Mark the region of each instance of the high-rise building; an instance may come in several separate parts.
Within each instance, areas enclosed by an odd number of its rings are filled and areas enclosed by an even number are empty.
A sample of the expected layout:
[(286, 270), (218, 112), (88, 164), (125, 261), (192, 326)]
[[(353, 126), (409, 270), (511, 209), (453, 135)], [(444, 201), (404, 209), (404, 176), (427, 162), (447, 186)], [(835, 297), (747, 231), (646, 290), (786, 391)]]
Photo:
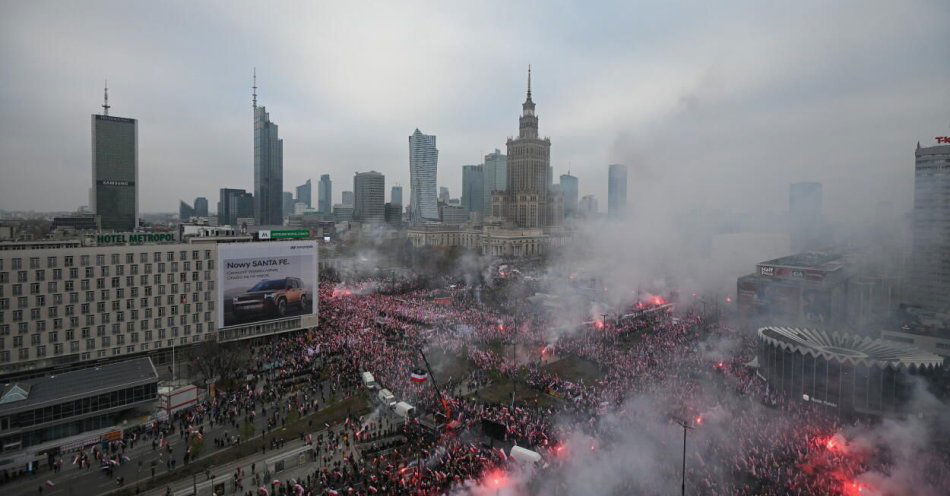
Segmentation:
[(217, 209), (218, 221), (219, 225), (224, 225), (237, 226), (237, 219), (242, 218), (253, 217), (254, 211), (254, 203), (252, 194), (242, 189), (220, 188), (219, 199)]
[(822, 184), (815, 182), (801, 182), (791, 184), (789, 190), (789, 212), (791, 247), (793, 251), (800, 252), (819, 249), (821, 243), (820, 236), (822, 228)]
[(324, 174), (320, 176), (320, 181), (318, 185), (318, 211), (322, 214), (328, 215), (331, 214), (332, 196), (332, 183), (329, 174)]
[(312, 208), (312, 190), (311, 181), (309, 178), (304, 184), (296, 187), (296, 203), (305, 203), (307, 208)]
[(194, 209), (196, 217), (209, 217), (209, 203), (206, 197), (197, 197), (194, 201)]
[(279, 138), (277, 125), (271, 122), (264, 106), (258, 106), (256, 96), (256, 74), (255, 77), (253, 100), (254, 122), (254, 216), (258, 225), (281, 225), (283, 221), (284, 204), (283, 195), (283, 141)]
[(391, 188), (391, 203), (395, 206), (402, 206), (402, 191), (403, 191), (401, 186), (398, 185)]
[(465, 165), (463, 168), (463, 178), (461, 202), (463, 208), (468, 212), (477, 212), (481, 213), (484, 209), (484, 169), (482, 165)]
[(179, 222), (188, 222), (191, 218), (196, 216), (195, 209), (187, 203), (180, 199), (179, 212)]
[(615, 218), (621, 218), (626, 215), (627, 205), (627, 167), (622, 164), (610, 164), (608, 174), (608, 217)]
[(550, 164), (550, 139), (539, 137), (538, 119), (531, 93), (531, 71), (529, 66), (527, 95), (519, 121), (519, 134), (517, 138), (507, 140), (507, 187), (501, 207), (505, 221), (522, 228), (539, 228), (561, 225), (563, 211), (560, 192), (552, 191), (552, 170)]
[(354, 207), (354, 191), (342, 191), (341, 196), (342, 194), (342, 205), (350, 207)]
[(420, 223), (427, 221), (438, 221), (439, 217), (436, 192), (437, 178), (438, 152), (436, 145), (436, 136), (424, 134), (417, 128), (409, 138), (410, 190), (411, 222)]
[(492, 194), (495, 192), (504, 192), (507, 188), (507, 156), (500, 153), (500, 149), (496, 149), (491, 153), (486, 155), (484, 159), (483, 170), (483, 216), (487, 217), (492, 215)]
[(598, 201), (594, 195), (585, 195), (580, 200), (578, 212), (585, 217), (589, 217), (598, 214), (599, 208)]
[(400, 204), (394, 204), (391, 202), (385, 204), (385, 222), (394, 228), (398, 229), (402, 227), (402, 209)]
[(912, 229), (913, 233), (913, 251), (910, 282), (910, 295), (913, 303), (935, 311), (950, 311), (950, 145), (942, 145), (923, 147), (918, 143), (915, 153), (915, 184)]
[(375, 171), (356, 173), (354, 177), (354, 209), (353, 214), (354, 220), (366, 223), (382, 223), (385, 219), (385, 178), (383, 174)]
[(569, 174), (560, 175), (560, 185), (564, 200), (564, 211), (566, 216), (574, 216), (577, 210), (578, 204), (578, 197), (579, 185), (578, 178)]
[(108, 93), (106, 88), (102, 115), (92, 114), (92, 185), (90, 199), (90, 209), (101, 218), (101, 230), (132, 231), (138, 226), (138, 193), (137, 120), (109, 115)]
[(444, 204), (448, 204), (451, 197), (450, 194), (449, 188), (444, 186), (439, 188), (438, 202), (440, 202)]
[[(294, 210), (294, 204), (295, 202), (293, 193), (289, 192), (282, 192), (282, 201), (281, 212), (289, 215), (293, 214)], [(274, 225), (279, 225), (283, 223), (283, 221), (281, 218), (281, 222)]]

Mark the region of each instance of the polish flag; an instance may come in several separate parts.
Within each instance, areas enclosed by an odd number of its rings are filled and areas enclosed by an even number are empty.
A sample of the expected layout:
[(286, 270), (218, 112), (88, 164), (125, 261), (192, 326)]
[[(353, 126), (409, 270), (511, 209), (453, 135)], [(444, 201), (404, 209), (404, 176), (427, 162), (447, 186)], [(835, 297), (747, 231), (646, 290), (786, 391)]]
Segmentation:
[(427, 381), (427, 373), (422, 369), (414, 369), (411, 375), (411, 381), (414, 383), (423, 383)]

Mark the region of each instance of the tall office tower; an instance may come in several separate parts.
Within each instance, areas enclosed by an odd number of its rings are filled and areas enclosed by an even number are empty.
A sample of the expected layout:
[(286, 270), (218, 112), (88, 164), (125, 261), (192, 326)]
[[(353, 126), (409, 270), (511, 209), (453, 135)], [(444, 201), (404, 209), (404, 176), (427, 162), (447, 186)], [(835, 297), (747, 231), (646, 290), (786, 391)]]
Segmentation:
[(195, 216), (200, 217), (209, 217), (209, 203), (206, 197), (197, 197), (194, 201)]
[(258, 225), (281, 225), (283, 221), (284, 202), (283, 197), (283, 142), (278, 135), (278, 126), (271, 121), (265, 107), (257, 105), (256, 82), (256, 71), (255, 71), (253, 91), (254, 131), (254, 216)]
[(332, 196), (332, 183), (329, 174), (324, 174), (320, 176), (320, 181), (318, 185), (318, 211), (322, 214), (328, 215), (331, 214)]
[(427, 221), (438, 222), (439, 216), (436, 193), (437, 177), (438, 151), (436, 147), (436, 136), (424, 134), (417, 128), (409, 138), (410, 192), (411, 222), (420, 223)]
[(627, 208), (627, 166), (620, 164), (612, 164), (609, 166), (608, 179), (608, 217), (613, 218), (621, 218), (625, 217)]
[(187, 203), (180, 199), (179, 212), (179, 222), (188, 222), (191, 218), (196, 216), (195, 209)]
[(500, 153), (500, 149), (495, 149), (493, 153), (487, 154), (484, 158), (483, 171), (483, 216), (487, 217), (492, 215), (492, 194), (495, 192), (504, 192), (507, 188), (507, 156)]
[(483, 201), (484, 197), (484, 173), (482, 165), (465, 165), (463, 168), (463, 180), (461, 202), (463, 208), (468, 212), (477, 212), (481, 213), (484, 209)]
[(402, 187), (397, 185), (391, 188), (391, 203), (395, 206), (402, 206)]
[(311, 181), (309, 178), (304, 184), (296, 187), (296, 196), (295, 203), (304, 203), (308, 208), (312, 208), (312, 190)]
[(560, 175), (560, 184), (564, 199), (564, 210), (565, 216), (574, 216), (577, 210), (578, 204), (578, 195), (579, 185), (578, 178), (569, 174)]
[(104, 93), (103, 115), (92, 114), (92, 185), (90, 197), (90, 209), (101, 218), (101, 230), (132, 231), (138, 226), (138, 197), (137, 120), (109, 115), (107, 86)]
[(238, 218), (252, 217), (254, 213), (254, 203), (252, 194), (242, 189), (221, 188), (219, 194), (219, 200), (217, 208), (218, 221), (219, 225), (227, 225), (236, 226)]
[(531, 71), (529, 66), (527, 94), (523, 107), (523, 112), (519, 119), (519, 134), (517, 138), (507, 140), (507, 185), (503, 205), (504, 217), (506, 221), (523, 228), (539, 228), (560, 225), (562, 219), (557, 215), (564, 210), (556, 207), (560, 204), (561, 193), (552, 191), (552, 170), (550, 166), (550, 149), (551, 143), (549, 138), (540, 138), (538, 131), (538, 118), (535, 113), (535, 105), (531, 96)]
[(448, 187), (440, 187), (439, 190), (438, 201), (444, 204), (448, 204), (450, 199), (450, 192)]
[(383, 174), (375, 171), (356, 173), (354, 177), (354, 210), (353, 214), (354, 220), (366, 223), (383, 223), (385, 218), (385, 179)]
[(354, 195), (353, 191), (342, 191), (341, 196), (342, 194), (342, 205), (346, 207), (354, 207)]
[(801, 182), (791, 184), (789, 190), (789, 213), (791, 246), (792, 250), (797, 252), (815, 250), (821, 248), (822, 214), (822, 184), (815, 182)]
[(597, 199), (594, 195), (586, 195), (581, 198), (578, 211), (581, 215), (589, 217), (598, 214), (599, 207)]
[(915, 185), (912, 230), (913, 234), (913, 251), (910, 281), (910, 293), (914, 303), (929, 309), (939, 311), (950, 311), (950, 145), (942, 145), (923, 147), (918, 143), (915, 153)]
[[(288, 215), (292, 215), (294, 211), (294, 204), (295, 202), (293, 193), (289, 192), (282, 192), (282, 197), (281, 214), (285, 213)], [(274, 225), (278, 225), (284, 223), (282, 218), (280, 223)]]

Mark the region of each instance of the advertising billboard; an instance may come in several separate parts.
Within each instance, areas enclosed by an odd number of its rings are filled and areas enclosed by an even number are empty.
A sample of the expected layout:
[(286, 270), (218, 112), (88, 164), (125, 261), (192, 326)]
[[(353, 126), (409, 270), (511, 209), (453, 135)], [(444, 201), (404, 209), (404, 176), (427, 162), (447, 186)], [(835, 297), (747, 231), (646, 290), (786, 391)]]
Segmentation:
[(227, 327), (263, 321), (316, 314), (317, 278), (317, 249), (315, 241), (266, 242), (218, 244), (218, 321), (222, 327)]

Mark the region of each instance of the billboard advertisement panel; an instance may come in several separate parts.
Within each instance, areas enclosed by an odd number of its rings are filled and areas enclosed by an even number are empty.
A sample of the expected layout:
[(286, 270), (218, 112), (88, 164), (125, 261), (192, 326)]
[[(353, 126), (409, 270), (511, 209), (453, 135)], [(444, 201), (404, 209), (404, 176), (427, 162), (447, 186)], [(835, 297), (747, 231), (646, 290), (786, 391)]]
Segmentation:
[(256, 322), (308, 315), (315, 315), (317, 307), (315, 303), (317, 292), (317, 247), (315, 241), (277, 241), (224, 244), (218, 244), (218, 321), (222, 328)]

